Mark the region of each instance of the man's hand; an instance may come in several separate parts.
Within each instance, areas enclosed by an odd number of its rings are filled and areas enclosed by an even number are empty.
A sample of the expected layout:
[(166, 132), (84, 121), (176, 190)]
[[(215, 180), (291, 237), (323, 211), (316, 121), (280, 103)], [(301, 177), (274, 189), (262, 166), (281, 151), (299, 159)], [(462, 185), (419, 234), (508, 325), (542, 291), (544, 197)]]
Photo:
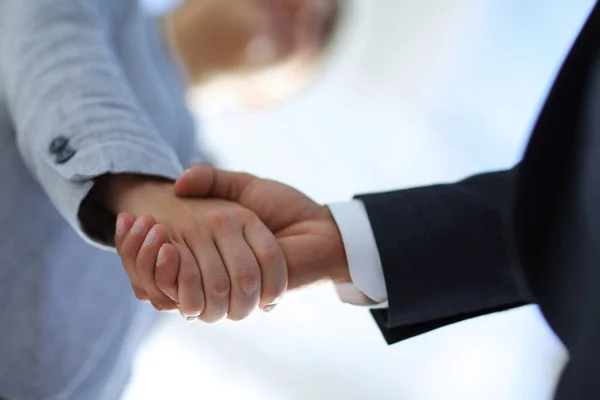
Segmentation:
[[(284, 293), (287, 283), (287, 269), (284, 256), (273, 235), (253, 212), (237, 204), (225, 200), (181, 198), (175, 197), (173, 183), (133, 176), (114, 176), (100, 183), (104, 193), (105, 205), (115, 213), (120, 213), (117, 222), (115, 243), (136, 294), (141, 299), (149, 299), (157, 309), (169, 309), (179, 307), (183, 316), (190, 320), (198, 318), (206, 322), (215, 322), (226, 316), (234, 320), (240, 320), (248, 316), (259, 304), (263, 307), (273, 302)], [(177, 264), (178, 269), (162, 267)], [(162, 246), (169, 241), (170, 246)]]
[(252, 210), (275, 235), (286, 257), (289, 277), (288, 288), (293, 289), (323, 280), (332, 280), (336, 282), (350, 282), (350, 277), (343, 243), (335, 221), (327, 207), (319, 205), (297, 190), (278, 182), (258, 178), (247, 174), (223, 171), (206, 164), (196, 164), (183, 174), (176, 183), (175, 191), (178, 196), (210, 197), (233, 201), (248, 209)]

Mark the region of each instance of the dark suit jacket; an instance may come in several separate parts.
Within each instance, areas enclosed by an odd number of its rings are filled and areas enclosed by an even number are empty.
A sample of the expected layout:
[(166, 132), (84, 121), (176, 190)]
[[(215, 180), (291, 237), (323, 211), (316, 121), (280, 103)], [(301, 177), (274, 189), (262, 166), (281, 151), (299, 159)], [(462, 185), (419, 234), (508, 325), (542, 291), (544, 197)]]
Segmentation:
[(558, 387), (556, 399), (600, 399), (600, 326), (600, 5), (597, 4), (565, 62), (538, 120), (522, 163), (512, 170), (479, 175), (454, 184), (440, 185), (358, 197), (365, 203), (376, 239), (384, 270), (389, 299), (389, 309), (372, 311), (388, 343), (394, 343), (461, 320), (534, 302), (538, 303), (550, 325), (569, 349), (571, 358)]

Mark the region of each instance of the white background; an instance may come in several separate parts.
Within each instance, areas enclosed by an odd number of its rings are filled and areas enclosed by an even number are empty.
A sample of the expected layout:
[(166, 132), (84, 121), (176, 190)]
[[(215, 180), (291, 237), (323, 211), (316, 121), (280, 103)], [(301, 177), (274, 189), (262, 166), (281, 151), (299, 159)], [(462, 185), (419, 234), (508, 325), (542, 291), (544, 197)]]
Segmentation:
[[(353, 194), (456, 179), (470, 173), (511, 166), (518, 158), (552, 79), (591, 6), (592, 0), (563, 1), (555, 0), (424, 0), (347, 0), (349, 14), (323, 70), (312, 87), (296, 99), (268, 112), (199, 113), (204, 143), (214, 150), (223, 166), (251, 172), (293, 184), (321, 202), (348, 200)], [(468, 321), (392, 346), (387, 346), (366, 311), (339, 303), (332, 288), (325, 285), (289, 296), (272, 315), (258, 315), (245, 322), (216, 325), (187, 324), (170, 314), (153, 333), (141, 352), (127, 400), (170, 399), (381, 399), (426, 400), (436, 399), (539, 400), (551, 398), (552, 387), (567, 355), (533, 306)]]

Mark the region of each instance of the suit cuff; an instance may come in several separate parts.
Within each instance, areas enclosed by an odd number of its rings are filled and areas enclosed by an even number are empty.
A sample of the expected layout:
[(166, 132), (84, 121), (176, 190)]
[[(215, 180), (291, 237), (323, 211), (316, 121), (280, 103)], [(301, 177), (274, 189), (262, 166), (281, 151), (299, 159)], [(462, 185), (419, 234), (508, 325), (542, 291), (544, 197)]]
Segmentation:
[(94, 184), (95, 179), (105, 174), (133, 174), (157, 177), (175, 181), (184, 169), (171, 149), (163, 149), (150, 143), (143, 145), (144, 139), (135, 144), (127, 141), (117, 141), (93, 145), (88, 147), (74, 150), (74, 157), (63, 164), (58, 165), (54, 162), (49, 163), (48, 167), (42, 175), (42, 184), (53, 201), (58, 210), (83, 239), (89, 243), (105, 249), (111, 249), (114, 245), (113, 241), (116, 216), (109, 212), (89, 198), (89, 194)]
[(339, 229), (345, 248), (352, 284), (337, 284), (336, 288), (342, 301), (350, 304), (377, 307), (387, 307), (387, 291), (381, 262), (375, 239), (364, 204), (359, 199), (348, 202), (331, 204), (328, 206)]

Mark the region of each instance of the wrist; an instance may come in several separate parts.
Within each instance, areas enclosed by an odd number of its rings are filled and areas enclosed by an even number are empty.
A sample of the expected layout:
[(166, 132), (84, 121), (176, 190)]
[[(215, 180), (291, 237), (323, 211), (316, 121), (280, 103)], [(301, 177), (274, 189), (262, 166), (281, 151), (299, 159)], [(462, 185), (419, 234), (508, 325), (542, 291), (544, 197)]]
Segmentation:
[(330, 256), (331, 260), (328, 265), (328, 278), (335, 283), (346, 283), (351, 282), (351, 278), (349, 268), (346, 252), (341, 233), (330, 209), (326, 206), (322, 206), (324, 218), (325, 218), (330, 228), (329, 229)]
[(155, 194), (157, 190), (173, 192), (173, 183), (164, 179), (157, 177), (132, 174), (106, 174), (96, 179), (90, 197), (106, 209), (116, 215), (122, 212), (127, 212), (135, 215), (144, 212), (142, 206), (148, 201), (148, 195), (151, 191)]

